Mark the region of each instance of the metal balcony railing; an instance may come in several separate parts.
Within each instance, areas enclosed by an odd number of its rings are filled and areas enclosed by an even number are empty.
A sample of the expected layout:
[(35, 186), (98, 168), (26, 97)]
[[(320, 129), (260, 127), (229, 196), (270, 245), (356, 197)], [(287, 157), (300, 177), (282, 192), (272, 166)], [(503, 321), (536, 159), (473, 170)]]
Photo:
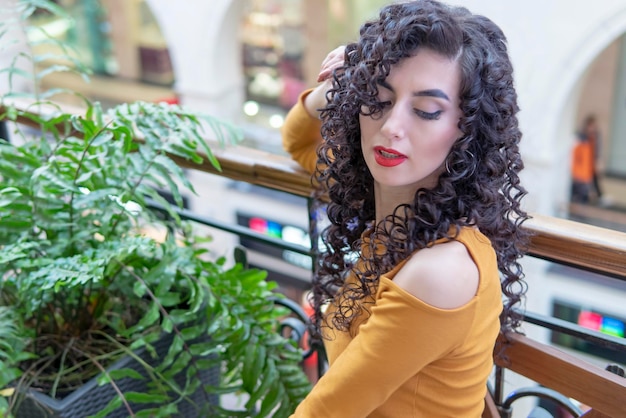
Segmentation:
[[(485, 401), (484, 417), (511, 417), (513, 403), (521, 398), (530, 396), (549, 400), (560, 405), (573, 417), (626, 417), (626, 380), (618, 365), (608, 366), (609, 370), (593, 365), (582, 358), (520, 334), (510, 333), (499, 338), (494, 354), (496, 366)], [(615, 231), (549, 216), (534, 215), (525, 225), (533, 234), (528, 256), (537, 258), (603, 275), (609, 280), (620, 282), (626, 281), (626, 233)], [(176, 159), (181, 166), (308, 198), (312, 190), (309, 176), (288, 158), (252, 149), (237, 147), (215, 151), (223, 171), (218, 172), (208, 163), (199, 165), (183, 160)], [(626, 354), (626, 339), (594, 331), (560, 319), (531, 312), (524, 312), (524, 321), (530, 323)], [(186, 219), (298, 253), (310, 255), (308, 249), (257, 233), (237, 225), (226, 224), (217, 220), (198, 216), (192, 212), (180, 211)], [(519, 374), (537, 383), (533, 387), (515, 389), (506, 393), (506, 374), (512, 372)], [(287, 326), (293, 329), (295, 339), (304, 336), (303, 325), (291, 320)], [(302, 323), (308, 318), (296, 304), (290, 304)], [(5, 111), (0, 105), (0, 114)], [(585, 405), (584, 410), (577, 402)]]

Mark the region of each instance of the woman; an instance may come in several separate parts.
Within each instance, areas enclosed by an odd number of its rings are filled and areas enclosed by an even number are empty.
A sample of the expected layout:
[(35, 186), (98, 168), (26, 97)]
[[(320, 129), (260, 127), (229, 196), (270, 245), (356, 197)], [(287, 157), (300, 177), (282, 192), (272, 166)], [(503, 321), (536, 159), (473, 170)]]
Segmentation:
[(518, 149), (520, 137), (516, 115), (518, 109), (504, 34), (493, 22), (466, 10), (427, 0), (389, 5), (381, 10), (379, 18), (363, 25), (357, 42), (331, 52), (322, 65), (319, 87), (302, 95), (299, 103), (290, 111), (283, 130), (284, 146), (311, 173), (328, 201), (327, 212), (330, 224), (321, 235), (324, 243), (313, 285), (314, 320), (325, 344), (330, 367), (295, 412), (294, 417), (479, 417), (482, 412), (487, 378), (491, 371), (493, 346), (500, 328), (514, 328), (519, 321), (512, 308), (525, 292), (519, 262), (527, 235), (519, 226), (527, 217), (519, 202), (526, 193), (517, 176), (523, 166)]
[[(573, 200), (584, 203), (588, 203), (592, 197), (594, 201), (602, 201), (602, 192), (596, 163), (600, 160), (601, 142), (600, 133), (595, 115), (588, 115), (583, 121), (582, 126), (577, 135), (577, 142), (574, 152), (573, 161), (574, 165), (572, 173), (573, 187), (572, 194)], [(587, 172), (591, 173), (589, 178)]]

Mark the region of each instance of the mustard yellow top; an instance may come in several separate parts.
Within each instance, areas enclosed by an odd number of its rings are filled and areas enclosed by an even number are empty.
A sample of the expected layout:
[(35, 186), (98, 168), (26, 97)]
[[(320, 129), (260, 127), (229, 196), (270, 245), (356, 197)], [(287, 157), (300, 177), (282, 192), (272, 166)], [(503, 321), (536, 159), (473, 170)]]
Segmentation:
[(317, 162), (317, 157), (316, 150), (321, 141), (321, 136), (320, 131), (321, 125), (321, 121), (309, 115), (304, 107), (303, 100), (309, 94), (311, 90), (307, 90), (301, 94), (297, 103), (288, 113), (281, 131), (282, 135), (283, 147), (292, 157), (296, 161), (306, 170), (310, 173), (313, 173)]
[[(500, 328), (499, 315), (502, 309), (501, 291), (496, 256), (488, 239), (475, 228), (463, 228), (455, 239), (464, 245), (478, 268), (479, 284), (476, 294), (470, 302), (456, 309), (440, 309), (425, 303), (395, 284), (392, 279), (402, 267), (404, 262), (382, 276), (368, 313), (355, 320), (350, 332), (325, 330), (325, 345), (330, 365), (328, 371), (317, 383), (292, 416), (296, 418), (321, 417), (327, 418), (440, 417), (480, 417), (483, 410), (487, 379), (493, 367), (492, 355), (494, 343)], [(283, 134), (284, 147), (307, 169), (313, 168), (317, 157), (311, 155), (319, 142), (319, 121), (309, 116), (301, 102), (290, 111)], [(297, 126), (291, 125), (294, 121), (299, 121)]]

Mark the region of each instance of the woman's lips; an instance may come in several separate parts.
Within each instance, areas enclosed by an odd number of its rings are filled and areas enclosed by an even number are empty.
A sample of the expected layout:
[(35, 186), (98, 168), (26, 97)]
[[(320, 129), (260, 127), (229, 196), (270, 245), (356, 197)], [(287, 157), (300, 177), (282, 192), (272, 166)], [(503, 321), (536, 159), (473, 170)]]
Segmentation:
[(388, 149), (380, 146), (374, 147), (374, 153), (375, 161), (380, 165), (384, 167), (393, 167), (398, 165), (405, 161), (408, 157), (406, 155), (402, 154), (397, 151), (392, 149)]

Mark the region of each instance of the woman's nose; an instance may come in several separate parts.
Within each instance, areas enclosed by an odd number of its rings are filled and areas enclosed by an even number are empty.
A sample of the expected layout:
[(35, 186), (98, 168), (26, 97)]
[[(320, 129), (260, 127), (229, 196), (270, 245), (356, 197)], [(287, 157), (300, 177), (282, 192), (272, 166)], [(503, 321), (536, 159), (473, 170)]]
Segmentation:
[(399, 139), (404, 138), (405, 134), (405, 116), (403, 113), (402, 109), (397, 106), (392, 106), (383, 117), (383, 124), (381, 128), (381, 133), (387, 138), (391, 140), (395, 140)]

